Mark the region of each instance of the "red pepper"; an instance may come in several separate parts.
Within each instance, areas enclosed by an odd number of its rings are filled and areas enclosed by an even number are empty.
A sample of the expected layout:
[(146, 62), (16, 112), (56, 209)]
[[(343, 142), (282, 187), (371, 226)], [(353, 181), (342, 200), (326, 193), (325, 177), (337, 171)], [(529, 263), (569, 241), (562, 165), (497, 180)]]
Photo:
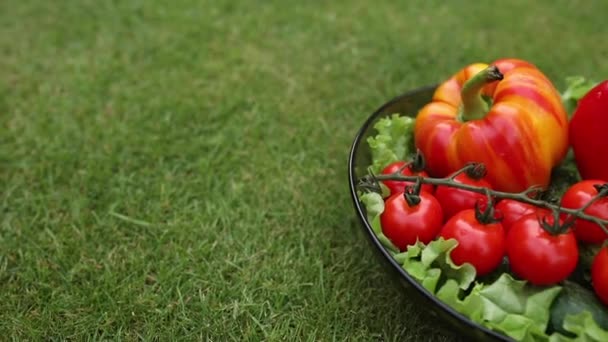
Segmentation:
[(414, 132), (416, 147), (421, 150), (426, 159), (430, 176), (444, 177), (464, 166), (469, 162), (480, 162), (485, 164), (487, 169), (487, 179), (497, 191), (522, 191), (532, 186), (545, 187), (549, 184), (552, 170), (565, 156), (568, 146), (568, 124), (567, 117), (560, 95), (548, 78), (537, 68), (528, 62), (516, 59), (500, 59), (491, 64), (476, 63), (465, 67), (437, 88), (432, 101), (419, 111)]
[(577, 167), (583, 179), (601, 179), (608, 180), (608, 158), (605, 157), (608, 152), (608, 80), (605, 80), (594, 87), (581, 98), (570, 121), (570, 139)]

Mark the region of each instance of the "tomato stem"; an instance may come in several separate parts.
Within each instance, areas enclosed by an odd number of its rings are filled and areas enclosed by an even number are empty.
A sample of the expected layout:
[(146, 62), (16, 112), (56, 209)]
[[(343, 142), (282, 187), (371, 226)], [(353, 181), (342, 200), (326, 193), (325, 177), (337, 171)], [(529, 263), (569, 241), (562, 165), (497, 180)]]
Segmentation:
[(551, 235), (558, 235), (564, 233), (571, 227), (574, 222), (565, 222), (562, 224), (560, 224), (560, 210), (552, 210), (552, 215), (553, 221), (551, 222), (548, 221), (547, 216), (541, 217), (538, 218), (541, 227)]
[(423, 171), (426, 167), (426, 162), (424, 157), (421, 151), (418, 149), (409, 167), (412, 172), (417, 173)]
[(470, 178), (474, 180), (480, 180), (486, 176), (487, 174), (487, 170), (484, 164), (480, 163), (469, 163), (470, 166), (467, 168), (465, 168), (465, 174)]
[[(584, 211), (588, 208), (594, 203), (600, 199), (608, 195), (608, 184), (599, 184), (594, 186), (598, 193), (597, 195), (593, 197), (581, 207), (575, 210), (580, 214), (584, 214)], [(568, 226), (568, 227), (573, 225), (577, 217), (581, 216), (574, 213), (570, 213), (564, 221), (564, 225)], [(608, 231), (604, 225), (598, 224), (604, 231), (608, 234)]]
[[(481, 199), (475, 203), (475, 216), (478, 222), (482, 224), (489, 224), (496, 223), (501, 221), (502, 217), (497, 217), (494, 208), (494, 201), (489, 191), (486, 191), (486, 200), (485, 204)], [(482, 205), (486, 205), (485, 206), (482, 211)]]
[(371, 192), (382, 193), (382, 189), (380, 185), (380, 181), (379, 181), (374, 173), (371, 169), (372, 168), (368, 168), (368, 172), (370, 176), (371, 180), (372, 181), (365, 179), (360, 179), (358, 182), (358, 187), (364, 191), (369, 192)]
[(593, 186), (598, 192), (597, 198), (598, 197), (604, 197), (608, 196), (608, 184), (597, 184)]
[[(437, 186), (445, 186), (457, 188), (487, 195), (494, 199), (511, 199), (553, 211), (559, 218), (559, 213), (568, 214), (568, 217), (558, 231), (563, 231), (570, 227), (576, 218), (586, 220), (596, 224), (608, 235), (608, 220), (602, 219), (584, 212), (589, 206), (599, 199), (608, 195), (608, 183), (600, 188), (599, 193), (595, 196), (581, 208), (575, 209), (566, 208), (542, 199), (538, 199), (538, 194), (542, 192), (543, 188), (538, 186), (531, 187), (521, 192), (509, 192), (499, 191), (480, 186), (473, 185), (457, 182), (454, 179), (457, 175), (472, 169), (481, 167), (476, 163), (471, 163), (449, 176), (444, 178), (438, 178), (418, 176), (406, 176), (398, 172), (390, 174), (380, 175), (375, 175), (371, 174), (361, 179), (360, 183), (362, 187), (367, 183), (373, 183), (387, 180), (416, 182), (411, 188), (410, 192), (418, 188), (418, 192), (422, 184), (429, 184)], [(557, 223), (559, 226), (559, 219)]]
[(405, 189), (404, 193), (404, 197), (408, 205), (408, 206), (412, 207), (418, 205), (421, 201), (420, 195), (421, 185), (421, 177), (419, 177), (416, 181), (416, 183), (412, 185), (407, 186)]
[(461, 121), (467, 121), (480, 119), (484, 117), (489, 110), (488, 105), (481, 95), (481, 90), (486, 84), (503, 79), (503, 75), (496, 66), (489, 66), (489, 67), (479, 72), (464, 83), (461, 92), (462, 105), (460, 109), (460, 117)]

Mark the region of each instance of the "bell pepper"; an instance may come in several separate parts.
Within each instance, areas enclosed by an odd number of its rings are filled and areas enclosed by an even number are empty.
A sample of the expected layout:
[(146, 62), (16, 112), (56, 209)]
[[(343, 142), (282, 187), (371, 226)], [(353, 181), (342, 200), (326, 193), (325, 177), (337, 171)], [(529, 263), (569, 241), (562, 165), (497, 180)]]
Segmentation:
[(417, 115), (414, 131), (415, 145), (426, 158), (429, 175), (436, 177), (445, 177), (471, 162), (481, 162), (487, 167), (487, 179), (496, 190), (514, 192), (523, 191), (532, 186), (546, 187), (549, 183), (552, 169), (565, 157), (568, 147), (568, 119), (560, 95), (548, 78), (534, 64), (518, 59), (500, 59), (491, 64), (477, 63), (466, 66), (435, 89), (432, 101), (423, 107)]
[(569, 125), (569, 136), (576, 164), (582, 178), (585, 179), (595, 179), (608, 180), (608, 159), (603, 155), (608, 148), (608, 140), (605, 135), (608, 130), (608, 80), (605, 80), (595, 86), (590, 90), (580, 99), (571, 119)]

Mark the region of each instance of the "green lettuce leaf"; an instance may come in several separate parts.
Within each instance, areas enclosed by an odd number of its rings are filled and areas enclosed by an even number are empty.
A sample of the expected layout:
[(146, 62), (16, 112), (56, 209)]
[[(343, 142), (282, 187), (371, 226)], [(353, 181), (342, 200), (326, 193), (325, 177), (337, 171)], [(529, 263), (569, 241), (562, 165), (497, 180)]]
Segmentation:
[(566, 316), (563, 325), (564, 329), (576, 335), (576, 337), (567, 337), (561, 334), (557, 333), (552, 334), (549, 339), (550, 342), (566, 342), (564, 341), (573, 342), (603, 342), (608, 341), (608, 331), (601, 329), (589, 311), (581, 311), (583, 312)]
[(450, 281), (454, 282), (454, 286), (459, 289), (464, 290), (468, 288), (473, 282), (476, 274), (475, 269), (471, 264), (465, 263), (461, 265), (454, 264), (449, 256), (451, 252), (457, 245), (457, 241), (453, 239), (446, 240), (441, 237), (426, 245), (419, 241), (415, 245), (409, 246), (407, 250), (399, 256), (405, 270), (428, 290), (433, 293), (437, 293), (438, 286), (441, 282)]
[[(553, 302), (551, 307), (550, 330), (555, 332), (551, 337), (552, 340), (559, 341), (585, 341), (598, 340), (593, 338), (608, 335), (608, 311), (604, 305), (599, 301), (592, 290), (582, 286), (575, 282), (568, 280), (562, 283), (562, 290), (559, 295)], [(590, 314), (589, 319), (580, 314)], [(586, 337), (582, 332), (588, 332)], [(608, 342), (608, 338), (602, 340)]]
[(424, 287), (443, 301), (472, 320), (515, 339), (524, 341), (549, 340), (545, 332), (549, 323), (551, 303), (561, 290), (560, 286), (544, 287), (537, 287), (529, 284), (525, 281), (516, 280), (507, 273), (503, 273), (497, 280), (490, 284), (476, 283), (475, 278), (476, 273), (474, 267), (467, 263), (460, 265), (455, 265), (450, 257), (450, 253), (457, 245), (457, 241), (453, 239), (446, 240), (439, 238), (426, 246), (420, 242), (410, 247), (405, 252), (395, 255), (396, 259), (403, 264), (404, 269)]
[(599, 83), (595, 81), (588, 80), (581, 76), (572, 76), (566, 78), (566, 90), (562, 94), (562, 101), (564, 105), (569, 116), (571, 116), (575, 110), (579, 100), (594, 87)]
[(577, 335), (576, 341), (608, 341), (608, 331), (604, 330), (598, 326), (591, 313), (587, 311), (584, 311), (576, 315), (571, 315), (567, 316), (564, 322), (564, 328), (569, 331)]
[(480, 285), (469, 295), (481, 297), (483, 303), (482, 308), (482, 323), (487, 326), (503, 333), (519, 341), (528, 341), (547, 340), (546, 330), (548, 325), (550, 314), (549, 310), (552, 302), (561, 290), (561, 286), (541, 287), (533, 286), (525, 281), (517, 280), (507, 273), (503, 273), (495, 282), (489, 285)]
[(379, 173), (389, 164), (396, 161), (403, 160), (413, 151), (413, 131), (415, 122), (414, 118), (397, 114), (393, 114), (392, 116), (380, 119), (374, 126), (377, 132), (375, 136), (369, 137), (367, 140), (371, 152), (372, 160), (371, 170), (375, 173)]

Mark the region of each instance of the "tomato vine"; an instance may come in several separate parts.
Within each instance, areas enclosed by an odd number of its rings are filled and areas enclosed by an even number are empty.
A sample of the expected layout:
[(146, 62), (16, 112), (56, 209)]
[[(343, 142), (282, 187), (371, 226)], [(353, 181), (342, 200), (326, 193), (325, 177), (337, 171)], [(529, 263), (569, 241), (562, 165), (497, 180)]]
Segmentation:
[[(365, 189), (378, 192), (381, 192), (380, 182), (389, 180), (392, 181), (400, 181), (413, 182), (415, 187), (420, 188), (421, 184), (428, 184), (436, 186), (447, 186), (484, 194), (492, 198), (499, 199), (510, 199), (526, 203), (553, 211), (555, 215), (564, 214), (569, 215), (564, 221), (564, 225), (571, 225), (576, 218), (582, 219), (595, 223), (608, 235), (608, 220), (591, 215), (586, 214), (584, 211), (601, 198), (608, 196), (608, 183), (597, 186), (598, 194), (591, 199), (583, 206), (577, 209), (566, 208), (537, 197), (545, 190), (541, 187), (533, 186), (521, 192), (510, 192), (494, 190), (489, 188), (455, 182), (454, 178), (460, 174), (467, 172), (477, 173), (485, 171), (485, 166), (480, 163), (470, 163), (447, 177), (441, 178), (428, 177), (419, 175), (406, 176), (402, 174), (400, 168), (395, 173), (378, 175), (371, 173), (361, 178), (359, 182), (359, 186)], [(407, 167), (406, 163), (403, 167)]]

